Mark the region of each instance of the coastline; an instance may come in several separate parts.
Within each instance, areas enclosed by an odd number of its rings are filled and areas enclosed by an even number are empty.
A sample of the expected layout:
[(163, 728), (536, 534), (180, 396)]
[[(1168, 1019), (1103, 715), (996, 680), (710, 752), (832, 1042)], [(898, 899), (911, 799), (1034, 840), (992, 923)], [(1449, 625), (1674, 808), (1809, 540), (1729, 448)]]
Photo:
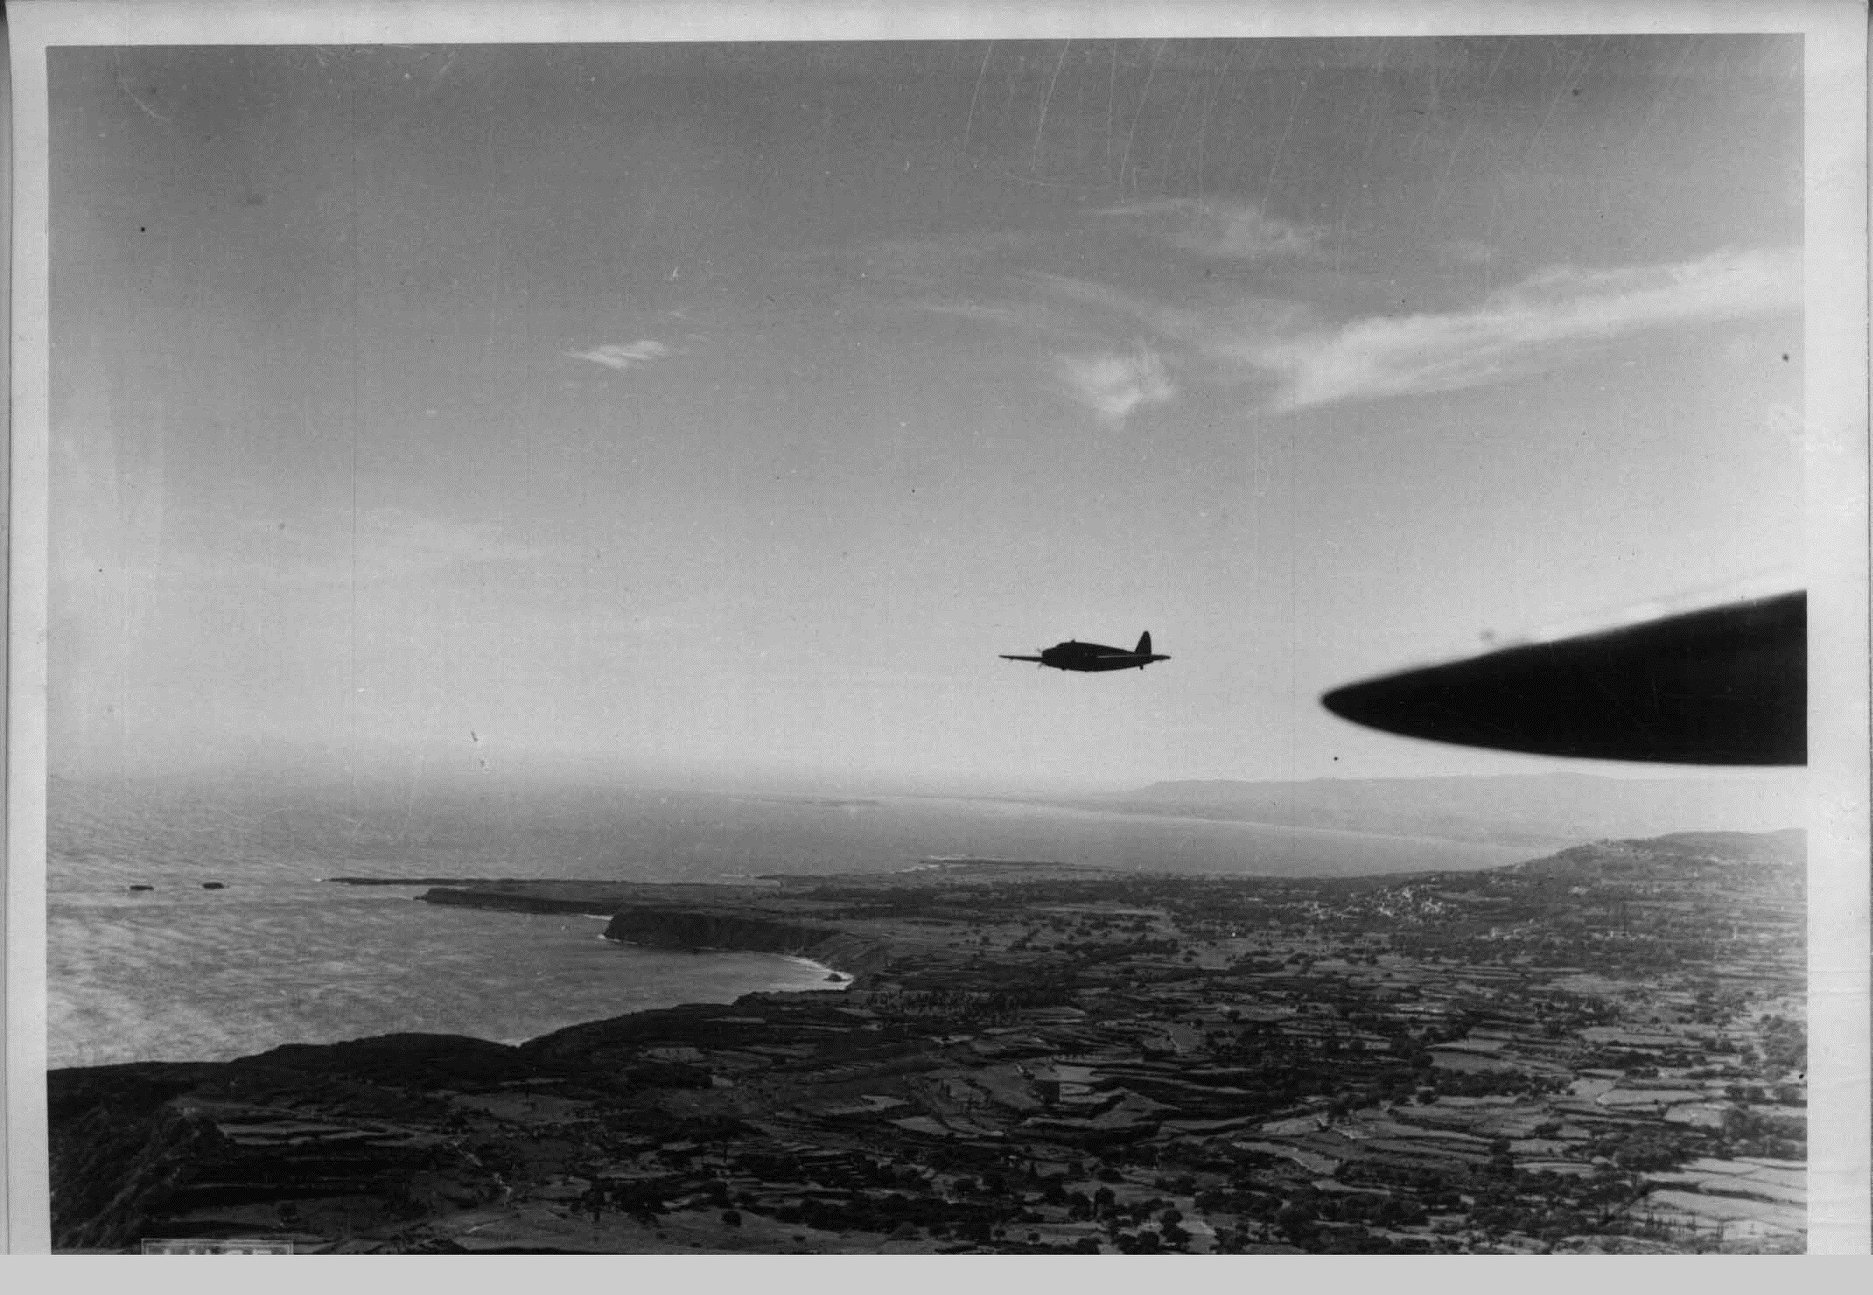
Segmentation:
[(849, 989), (856, 982), (856, 977), (837, 968), (803, 957), (788, 955), (780, 955), (790, 962), (802, 966), (817, 973), (825, 973), (825, 979), (828, 991)]
[(106, 888), (49, 907), (48, 1070), (145, 1063), (222, 1063), (286, 1044), (331, 1044), (366, 1036), (418, 1031), (518, 1042), (586, 1021), (692, 1003), (728, 1003), (747, 993), (833, 989), (832, 967), (789, 962), (782, 953), (722, 948), (704, 957), (679, 956), (679, 949), (602, 939), (612, 910), (587, 904), (539, 915), (415, 904), (421, 887), (247, 886), (206, 894), (193, 890), (125, 897)]
[[(589, 1020), (509, 1046), (457, 1035), (401, 1034), (276, 1049), (224, 1063), (137, 1064), (52, 1073), (55, 1232), (61, 1249), (123, 1249), (140, 1236), (286, 1235), (298, 1248), (331, 1252), (834, 1253), (1602, 1253), (1800, 1250), (1806, 1229), (1801, 841), (1774, 835), (1684, 834), (1647, 841), (1603, 842), (1482, 874), (1225, 880), (1034, 866), (802, 878), (780, 888), (484, 881), (425, 894), (442, 908), (563, 913), (613, 907), (607, 933), (658, 950), (743, 948), (854, 976), (841, 992), (766, 992)], [(1747, 992), (1666, 1018), (1659, 995), (1687, 995), (1715, 975)], [(1584, 958), (1604, 974), (1590, 998), (1570, 986)], [(1636, 886), (1664, 901), (1657, 921), (1629, 899)]]

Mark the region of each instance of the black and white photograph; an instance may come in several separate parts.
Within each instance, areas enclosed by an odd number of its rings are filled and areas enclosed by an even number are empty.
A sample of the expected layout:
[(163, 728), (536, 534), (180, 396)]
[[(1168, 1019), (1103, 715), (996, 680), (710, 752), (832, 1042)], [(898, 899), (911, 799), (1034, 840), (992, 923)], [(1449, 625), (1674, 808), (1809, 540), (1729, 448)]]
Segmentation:
[[(1853, 339), (1817, 307), (1814, 94), (1824, 19), (1865, 43), (1854, 5), (1742, 7), (1731, 30), (1673, 21), (1429, 32), (1409, 22), (1159, 24), (841, 24), (837, 8), (717, 26), (556, 23), (536, 38), (262, 22), (217, 29), (214, 8), (162, 39), (104, 20), (62, 40), (55, 3), (14, 15), (21, 176), (43, 175), (38, 257), (17, 271), (14, 494), (8, 931), (43, 894), (43, 1050), (10, 1001), (8, 1077), (44, 1073), (42, 1243), (57, 1253), (1442, 1256), (1864, 1253), (1867, 1249), (1865, 743), (1864, 550), (1865, 405), (1828, 366)], [(1827, 1019), (1808, 989), (1821, 965), (1859, 970)], [(1810, 1055), (1827, 1071), (1841, 1136), (1812, 1123)], [(1850, 651), (1811, 669), (1811, 625)], [(1839, 265), (1863, 313), (1865, 249)]]

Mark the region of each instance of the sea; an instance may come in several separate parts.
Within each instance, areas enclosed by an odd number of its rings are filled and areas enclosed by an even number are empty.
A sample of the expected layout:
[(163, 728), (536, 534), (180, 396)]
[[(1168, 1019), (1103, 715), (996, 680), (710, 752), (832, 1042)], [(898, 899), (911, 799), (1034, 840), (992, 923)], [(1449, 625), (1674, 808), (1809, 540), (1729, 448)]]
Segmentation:
[[(727, 1002), (757, 991), (838, 991), (844, 979), (807, 960), (743, 952), (654, 950), (603, 940), (605, 915), (531, 915), (420, 904), (421, 878), (572, 878), (655, 881), (742, 881), (767, 874), (878, 872), (913, 868), (937, 858), (1035, 859), (1119, 869), (1219, 875), (1351, 875), (1497, 866), (1544, 854), (1540, 849), (1067, 807), (1031, 801), (955, 796), (849, 796), (521, 784), (490, 788), (469, 783), (420, 789), (304, 786), (250, 779), (237, 785), (85, 783), (54, 779), (48, 789), (48, 1057), (53, 1068), (145, 1061), (224, 1060), (287, 1043), (317, 1043), (406, 1031), (459, 1034), (512, 1043), (585, 1021), (682, 1003)], [(360, 887), (330, 881), (342, 875), (405, 879), (408, 884)]]

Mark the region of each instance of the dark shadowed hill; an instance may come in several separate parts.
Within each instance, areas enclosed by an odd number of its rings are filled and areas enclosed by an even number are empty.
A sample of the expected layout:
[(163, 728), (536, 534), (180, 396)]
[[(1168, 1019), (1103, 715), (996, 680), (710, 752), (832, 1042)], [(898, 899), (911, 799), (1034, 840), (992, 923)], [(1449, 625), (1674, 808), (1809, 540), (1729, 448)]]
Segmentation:
[(1693, 828), (1759, 832), (1797, 827), (1804, 819), (1802, 775), (1626, 779), (1567, 773), (1563, 774), (1287, 782), (1195, 781), (1166, 782), (1084, 803), (1104, 809), (1509, 844), (1552, 845), (1588, 839), (1656, 837)]

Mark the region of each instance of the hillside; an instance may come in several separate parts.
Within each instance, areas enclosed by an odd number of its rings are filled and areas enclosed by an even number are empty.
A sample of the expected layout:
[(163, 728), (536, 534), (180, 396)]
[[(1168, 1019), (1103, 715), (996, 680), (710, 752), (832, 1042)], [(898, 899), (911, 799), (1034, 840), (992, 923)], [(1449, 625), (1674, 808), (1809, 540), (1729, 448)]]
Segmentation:
[(1666, 881), (1693, 884), (1715, 878), (1757, 878), (1769, 882), (1784, 878), (1799, 886), (1804, 879), (1807, 835), (1801, 830), (1759, 834), (1712, 832), (1672, 834), (1649, 840), (1605, 840), (1564, 850), (1553, 856), (1514, 865), (1508, 870), (1530, 876), (1578, 881)]

